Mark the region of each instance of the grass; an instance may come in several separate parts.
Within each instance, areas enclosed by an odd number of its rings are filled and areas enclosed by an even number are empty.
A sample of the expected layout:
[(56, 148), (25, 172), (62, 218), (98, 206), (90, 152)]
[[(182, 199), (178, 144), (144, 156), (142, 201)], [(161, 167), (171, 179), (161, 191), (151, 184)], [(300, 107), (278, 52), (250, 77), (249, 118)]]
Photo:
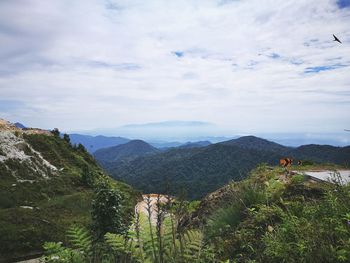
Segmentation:
[(16, 257), (22, 256), (26, 254), (30, 251), (40, 251), (44, 241), (55, 241), (64, 240), (66, 230), (73, 224), (82, 225), (86, 226), (90, 224), (90, 205), (92, 196), (92, 192), (86, 191), (64, 196), (59, 196), (50, 200), (39, 203), (32, 209), (18, 207), (0, 210), (0, 254), (5, 257), (7, 256)]

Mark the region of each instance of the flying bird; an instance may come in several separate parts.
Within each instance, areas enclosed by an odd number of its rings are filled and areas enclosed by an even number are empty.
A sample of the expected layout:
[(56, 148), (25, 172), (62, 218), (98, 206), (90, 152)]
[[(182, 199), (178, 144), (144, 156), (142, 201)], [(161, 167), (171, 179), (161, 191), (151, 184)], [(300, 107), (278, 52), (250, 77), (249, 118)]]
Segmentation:
[(346, 129), (344, 129), (344, 131), (350, 132), (350, 130)]
[(334, 41), (340, 42), (338, 43), (343, 43), (336, 37), (333, 33)]

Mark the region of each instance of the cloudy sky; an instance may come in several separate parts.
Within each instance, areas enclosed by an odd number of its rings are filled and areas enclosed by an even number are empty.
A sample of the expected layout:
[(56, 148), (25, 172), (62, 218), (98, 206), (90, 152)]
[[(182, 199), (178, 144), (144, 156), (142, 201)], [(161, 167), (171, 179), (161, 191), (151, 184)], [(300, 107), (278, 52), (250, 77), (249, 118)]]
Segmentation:
[[(350, 127), (350, 0), (320, 0), (239, 0), (235, 1), (223, 0), (214, 1), (198, 0), (189, 1), (117, 0), (0, 0), (0, 117), (32, 126), (46, 128), (58, 127), (66, 131), (111, 129), (122, 125), (170, 121), (194, 121), (208, 123), (219, 131), (229, 131), (233, 134), (242, 133), (304, 132), (331, 133), (342, 132), (349, 137), (343, 130)], [(332, 33), (339, 37), (343, 45), (333, 41)]]

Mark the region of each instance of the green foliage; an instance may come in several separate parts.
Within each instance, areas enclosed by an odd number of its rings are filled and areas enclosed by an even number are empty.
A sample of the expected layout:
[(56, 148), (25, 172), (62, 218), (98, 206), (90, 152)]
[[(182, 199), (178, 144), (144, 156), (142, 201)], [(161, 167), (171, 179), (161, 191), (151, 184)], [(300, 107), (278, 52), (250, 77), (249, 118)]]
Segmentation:
[(91, 257), (92, 253), (92, 237), (89, 232), (82, 228), (76, 227), (70, 227), (67, 232), (67, 237), (69, 238), (71, 245), (72, 243), (72, 248), (80, 252), (83, 256), (87, 258), (87, 259)]
[(350, 231), (346, 215), (349, 210), (350, 197), (349, 188), (336, 191), (333, 189), (327, 192), (325, 198), (320, 201), (308, 203), (297, 202), (287, 205), (288, 209), (286, 213), (283, 214), (281, 223), (277, 225), (274, 231), (263, 236), (263, 240), (266, 245), (264, 252), (266, 260), (273, 262), (278, 262), (285, 261), (288, 257), (288, 262), (349, 262), (350, 258), (349, 245), (350, 235)]
[(268, 200), (271, 201), (279, 200), (285, 189), (285, 184), (278, 179), (275, 179), (273, 178), (266, 182), (265, 183), (266, 187), (267, 186), (265, 190)]
[(305, 182), (305, 178), (304, 175), (298, 174), (294, 175), (293, 175), (291, 179), (292, 184), (301, 184)]
[(95, 184), (96, 180), (98, 177), (91, 171), (90, 170), (88, 165), (85, 165), (82, 170), (82, 181), (86, 186), (93, 187)]
[[(197, 229), (187, 229), (178, 223), (189, 213), (190, 203), (185, 201), (170, 202), (158, 207), (157, 225), (150, 224), (148, 218), (141, 214), (131, 228), (128, 234), (106, 233), (103, 239), (98, 240), (99, 245), (94, 244), (95, 252), (94, 262), (114, 262), (154, 262), (158, 263), (169, 262), (220, 262), (229, 259), (235, 262), (345, 262), (349, 261), (349, 241), (350, 236), (348, 224), (350, 219), (350, 200), (349, 187), (338, 185), (330, 185), (324, 189), (324, 198), (303, 198), (300, 192), (284, 194), (289, 188), (289, 183), (284, 183), (278, 179), (279, 168), (273, 171), (263, 166), (257, 169), (256, 173), (244, 182), (233, 184), (236, 188), (231, 195), (227, 195), (232, 199), (226, 199), (222, 208), (215, 210), (206, 224), (204, 233)], [(158, 219), (161, 209), (166, 216), (162, 219)], [(308, 187), (306, 182), (302, 182), (299, 187)], [(99, 186), (103, 189), (104, 182)], [(291, 187), (296, 182), (290, 182)], [(78, 246), (72, 246), (79, 250)]]
[(69, 145), (70, 143), (70, 139), (69, 135), (65, 133), (63, 136), (63, 138)]
[(198, 200), (194, 200), (190, 202), (189, 201), (188, 209), (189, 213), (193, 212), (197, 210), (200, 204), (200, 201)]
[(242, 216), (242, 204), (237, 203), (230, 206), (217, 210), (215, 214), (212, 215), (208, 221), (205, 232), (207, 238), (212, 240), (217, 239), (221, 240), (226, 234), (228, 229), (229, 230), (236, 227), (240, 223)]
[[(118, 262), (136, 262), (159, 263), (165, 263), (172, 262), (176, 263), (209, 262), (215, 262), (214, 251), (204, 243), (203, 235), (200, 230), (187, 230), (179, 232), (177, 227), (178, 223), (174, 214), (170, 213), (165, 214), (167, 210), (174, 203), (168, 203), (168, 206), (160, 206), (156, 212), (157, 224), (151, 223), (150, 218), (143, 214), (137, 214), (134, 223), (126, 234), (106, 233), (103, 239), (92, 239), (91, 235), (83, 228), (75, 227), (70, 228), (67, 235), (69, 241), (70, 247), (64, 247), (59, 243), (48, 243), (44, 246), (46, 250), (44, 262), (65, 262), (66, 258), (78, 255), (75, 262), (89, 262), (98, 263), (103, 262), (107, 263)], [(162, 247), (153, 245), (151, 243), (158, 244), (162, 239)], [(159, 215), (166, 216), (159, 222)], [(152, 236), (152, 232), (157, 234)], [(157, 203), (160, 204), (159, 198)], [(53, 259), (57, 261), (49, 261)]]
[(81, 254), (77, 251), (69, 248), (63, 247), (61, 242), (46, 242), (44, 245), (45, 255), (40, 259), (44, 262), (49, 263), (81, 263), (86, 262)]
[(79, 151), (83, 153), (87, 153), (87, 151), (85, 147), (83, 147), (85, 146), (81, 144), (81, 143), (79, 143), (76, 148), (78, 152)]
[(105, 236), (105, 243), (111, 248), (112, 252), (114, 258), (118, 258), (121, 261), (128, 262), (137, 261), (141, 259), (140, 251), (137, 248), (135, 242), (131, 239), (129, 239), (122, 235), (118, 234), (106, 233)]
[[(270, 170), (261, 166), (245, 181), (235, 185), (236, 189), (235, 193), (230, 200), (224, 200), (232, 204), (219, 209), (214, 210), (206, 226), (205, 237), (209, 242), (214, 242), (216, 250), (216, 256), (222, 260), (229, 258), (235, 262), (346, 262), (350, 262), (350, 186), (345, 186), (338, 184), (310, 184), (301, 177), (295, 176), (286, 182), (279, 180), (276, 174), (279, 169)], [(257, 194), (262, 198), (256, 198), (252, 191), (247, 191), (247, 186), (252, 186), (264, 195)], [(316, 189), (323, 192), (323, 195), (311, 195), (307, 193)]]
[(92, 202), (92, 213), (93, 229), (97, 237), (100, 238), (104, 236), (107, 232), (119, 234), (126, 233), (127, 227), (124, 223), (123, 218), (125, 215), (122, 208), (122, 197), (119, 191), (116, 189), (111, 188), (107, 180), (102, 180), (96, 187), (95, 196)]
[[(115, 262), (159, 262), (158, 258), (154, 261), (152, 257), (145, 252), (145, 258), (141, 253), (133, 239), (119, 234), (106, 233), (102, 242), (94, 244), (94, 251), (95, 255), (92, 254), (91, 238), (83, 228), (75, 228), (70, 230), (70, 234), (68, 236), (70, 243), (74, 244), (73, 247), (63, 247), (61, 242), (47, 242), (44, 244), (45, 254), (41, 259), (45, 262), (52, 263), (75, 262), (92, 262), (96, 263), (103, 262), (110, 263)], [(164, 258), (162, 262), (178, 262), (184, 263), (201, 262), (205, 263), (214, 262), (214, 253), (203, 244), (203, 236), (201, 232), (197, 230), (190, 230), (176, 240), (175, 247), (170, 248), (172, 244), (166, 243)]]
[(59, 137), (60, 136), (60, 132), (58, 128), (54, 128), (51, 132), (54, 136)]
[(200, 262), (200, 256), (203, 244), (203, 236), (201, 232), (197, 230), (188, 230), (190, 231), (185, 232), (181, 241), (179, 241), (183, 243), (183, 257), (185, 262)]
[(314, 165), (314, 162), (310, 160), (302, 160), (302, 166), (307, 166)]

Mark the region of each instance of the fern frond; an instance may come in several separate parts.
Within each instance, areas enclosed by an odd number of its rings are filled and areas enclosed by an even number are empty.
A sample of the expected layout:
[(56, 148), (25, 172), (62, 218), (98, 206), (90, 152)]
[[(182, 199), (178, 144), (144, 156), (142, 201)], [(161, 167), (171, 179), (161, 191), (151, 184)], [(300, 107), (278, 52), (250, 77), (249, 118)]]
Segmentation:
[(183, 239), (184, 248), (183, 257), (186, 262), (199, 262), (200, 258), (200, 254), (202, 249), (203, 243), (203, 235), (200, 231), (196, 230), (189, 230), (184, 234)]
[(118, 234), (106, 233), (105, 236), (105, 240), (108, 245), (115, 251), (121, 253), (126, 253), (127, 251), (127, 250), (125, 246), (125, 241), (126, 243), (124, 236)]
[(80, 227), (72, 226), (74, 227), (69, 228), (67, 232), (67, 236), (74, 249), (76, 249), (86, 255), (91, 255), (92, 251), (92, 237), (89, 232), (85, 229)]
[(126, 256), (131, 257), (131, 258), (136, 260), (141, 258), (140, 252), (132, 239), (125, 238), (123, 235), (118, 234), (106, 233), (105, 236), (105, 241), (114, 252), (117, 256)]

